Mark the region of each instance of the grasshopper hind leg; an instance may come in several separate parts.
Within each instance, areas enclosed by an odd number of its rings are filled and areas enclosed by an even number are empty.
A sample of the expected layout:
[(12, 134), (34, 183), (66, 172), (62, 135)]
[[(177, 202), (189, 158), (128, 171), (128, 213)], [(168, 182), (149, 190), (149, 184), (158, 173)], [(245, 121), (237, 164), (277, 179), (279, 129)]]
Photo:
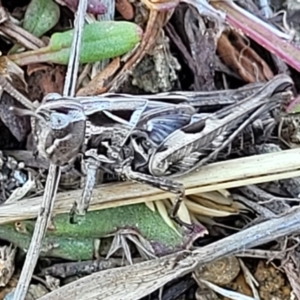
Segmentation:
[(193, 229), (193, 225), (184, 222), (178, 217), (178, 213), (185, 194), (185, 189), (183, 184), (164, 177), (157, 177), (133, 171), (130, 166), (126, 166), (115, 170), (118, 174), (118, 175), (131, 181), (134, 181), (152, 186), (171, 193), (176, 194), (176, 198), (175, 203), (172, 208), (169, 214), (170, 218), (174, 220), (178, 224), (192, 230)]

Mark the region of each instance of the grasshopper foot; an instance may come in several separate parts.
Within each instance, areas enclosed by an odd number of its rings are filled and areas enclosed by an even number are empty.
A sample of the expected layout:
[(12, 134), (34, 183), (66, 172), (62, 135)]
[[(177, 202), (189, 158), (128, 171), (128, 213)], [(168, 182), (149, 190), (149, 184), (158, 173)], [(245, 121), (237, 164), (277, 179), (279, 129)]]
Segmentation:
[(176, 222), (179, 226), (181, 226), (185, 227), (192, 232), (194, 232), (194, 225), (192, 224), (187, 223), (181, 220), (178, 216), (174, 216), (170, 215), (170, 218)]

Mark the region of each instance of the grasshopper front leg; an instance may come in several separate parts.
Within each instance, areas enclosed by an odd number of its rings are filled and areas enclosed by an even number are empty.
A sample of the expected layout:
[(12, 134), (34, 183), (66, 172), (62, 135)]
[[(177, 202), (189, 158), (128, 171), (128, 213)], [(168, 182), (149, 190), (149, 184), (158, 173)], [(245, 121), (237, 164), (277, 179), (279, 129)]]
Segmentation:
[(185, 193), (185, 189), (183, 184), (167, 178), (163, 177), (157, 177), (137, 172), (133, 171), (129, 165), (122, 166), (124, 167), (115, 168), (115, 171), (121, 178), (146, 184), (161, 189), (161, 190), (173, 193), (176, 195), (175, 203), (172, 208), (169, 214), (170, 218), (180, 225), (184, 226), (190, 229), (193, 229), (193, 226), (184, 222), (179, 218), (177, 214), (184, 197)]
[(97, 180), (97, 173), (100, 166), (100, 162), (90, 157), (85, 161), (86, 174), (86, 178), (85, 183), (82, 194), (80, 199), (77, 199), (72, 210), (72, 212), (74, 212), (79, 215), (85, 215), (89, 206), (91, 199), (93, 190)]
[(109, 159), (103, 155), (97, 154), (97, 149), (93, 148), (85, 152), (85, 156), (87, 157), (85, 161), (83, 161), (85, 171), (86, 178), (81, 197), (75, 201), (70, 213), (71, 217), (71, 223), (75, 223), (74, 216), (75, 214), (79, 216), (84, 216), (88, 209), (91, 199), (93, 190), (96, 184), (98, 172), (102, 163), (111, 164), (116, 161)]

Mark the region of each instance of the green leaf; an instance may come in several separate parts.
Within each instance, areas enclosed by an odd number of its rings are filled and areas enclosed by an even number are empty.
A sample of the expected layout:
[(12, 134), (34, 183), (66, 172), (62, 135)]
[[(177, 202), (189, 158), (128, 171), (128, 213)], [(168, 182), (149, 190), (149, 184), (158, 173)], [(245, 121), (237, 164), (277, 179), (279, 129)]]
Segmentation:
[[(82, 43), (80, 55), (80, 63), (93, 63), (104, 59), (116, 57), (124, 54), (133, 49), (137, 43), (141, 40), (141, 30), (139, 26), (133, 23), (124, 21), (114, 22), (116, 21), (102, 21), (86, 25), (83, 32)], [(52, 52), (51, 61), (60, 64), (67, 64), (69, 59), (70, 49), (72, 43), (74, 30), (70, 30), (62, 33), (56, 33), (52, 35), (49, 46)]]
[(37, 37), (41, 37), (43, 35), (51, 29), (58, 23), (60, 15), (60, 9), (57, 3), (52, 0), (31, 0), (31, 1), (27, 8), (24, 18), (23, 28)]
[[(80, 56), (80, 63), (92, 63), (103, 60), (120, 56), (132, 50), (141, 40), (143, 32), (141, 28), (135, 23), (124, 21), (100, 21), (85, 25), (83, 32)], [(47, 62), (60, 64), (64, 65), (68, 64), (74, 31), (73, 29), (62, 33), (54, 33), (51, 37), (50, 42), (48, 46), (37, 50), (25, 52), (8, 56), (9, 59), (21, 66), (27, 65), (33, 63), (43, 63)]]

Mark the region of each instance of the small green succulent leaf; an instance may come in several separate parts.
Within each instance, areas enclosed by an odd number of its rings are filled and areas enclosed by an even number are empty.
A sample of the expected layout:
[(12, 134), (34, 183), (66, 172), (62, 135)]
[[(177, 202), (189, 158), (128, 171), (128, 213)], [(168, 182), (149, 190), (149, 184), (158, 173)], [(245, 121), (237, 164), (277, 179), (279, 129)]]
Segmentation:
[(50, 30), (58, 23), (60, 16), (60, 9), (57, 3), (52, 0), (32, 0), (28, 6), (24, 17), (23, 28), (37, 37), (40, 37)]

